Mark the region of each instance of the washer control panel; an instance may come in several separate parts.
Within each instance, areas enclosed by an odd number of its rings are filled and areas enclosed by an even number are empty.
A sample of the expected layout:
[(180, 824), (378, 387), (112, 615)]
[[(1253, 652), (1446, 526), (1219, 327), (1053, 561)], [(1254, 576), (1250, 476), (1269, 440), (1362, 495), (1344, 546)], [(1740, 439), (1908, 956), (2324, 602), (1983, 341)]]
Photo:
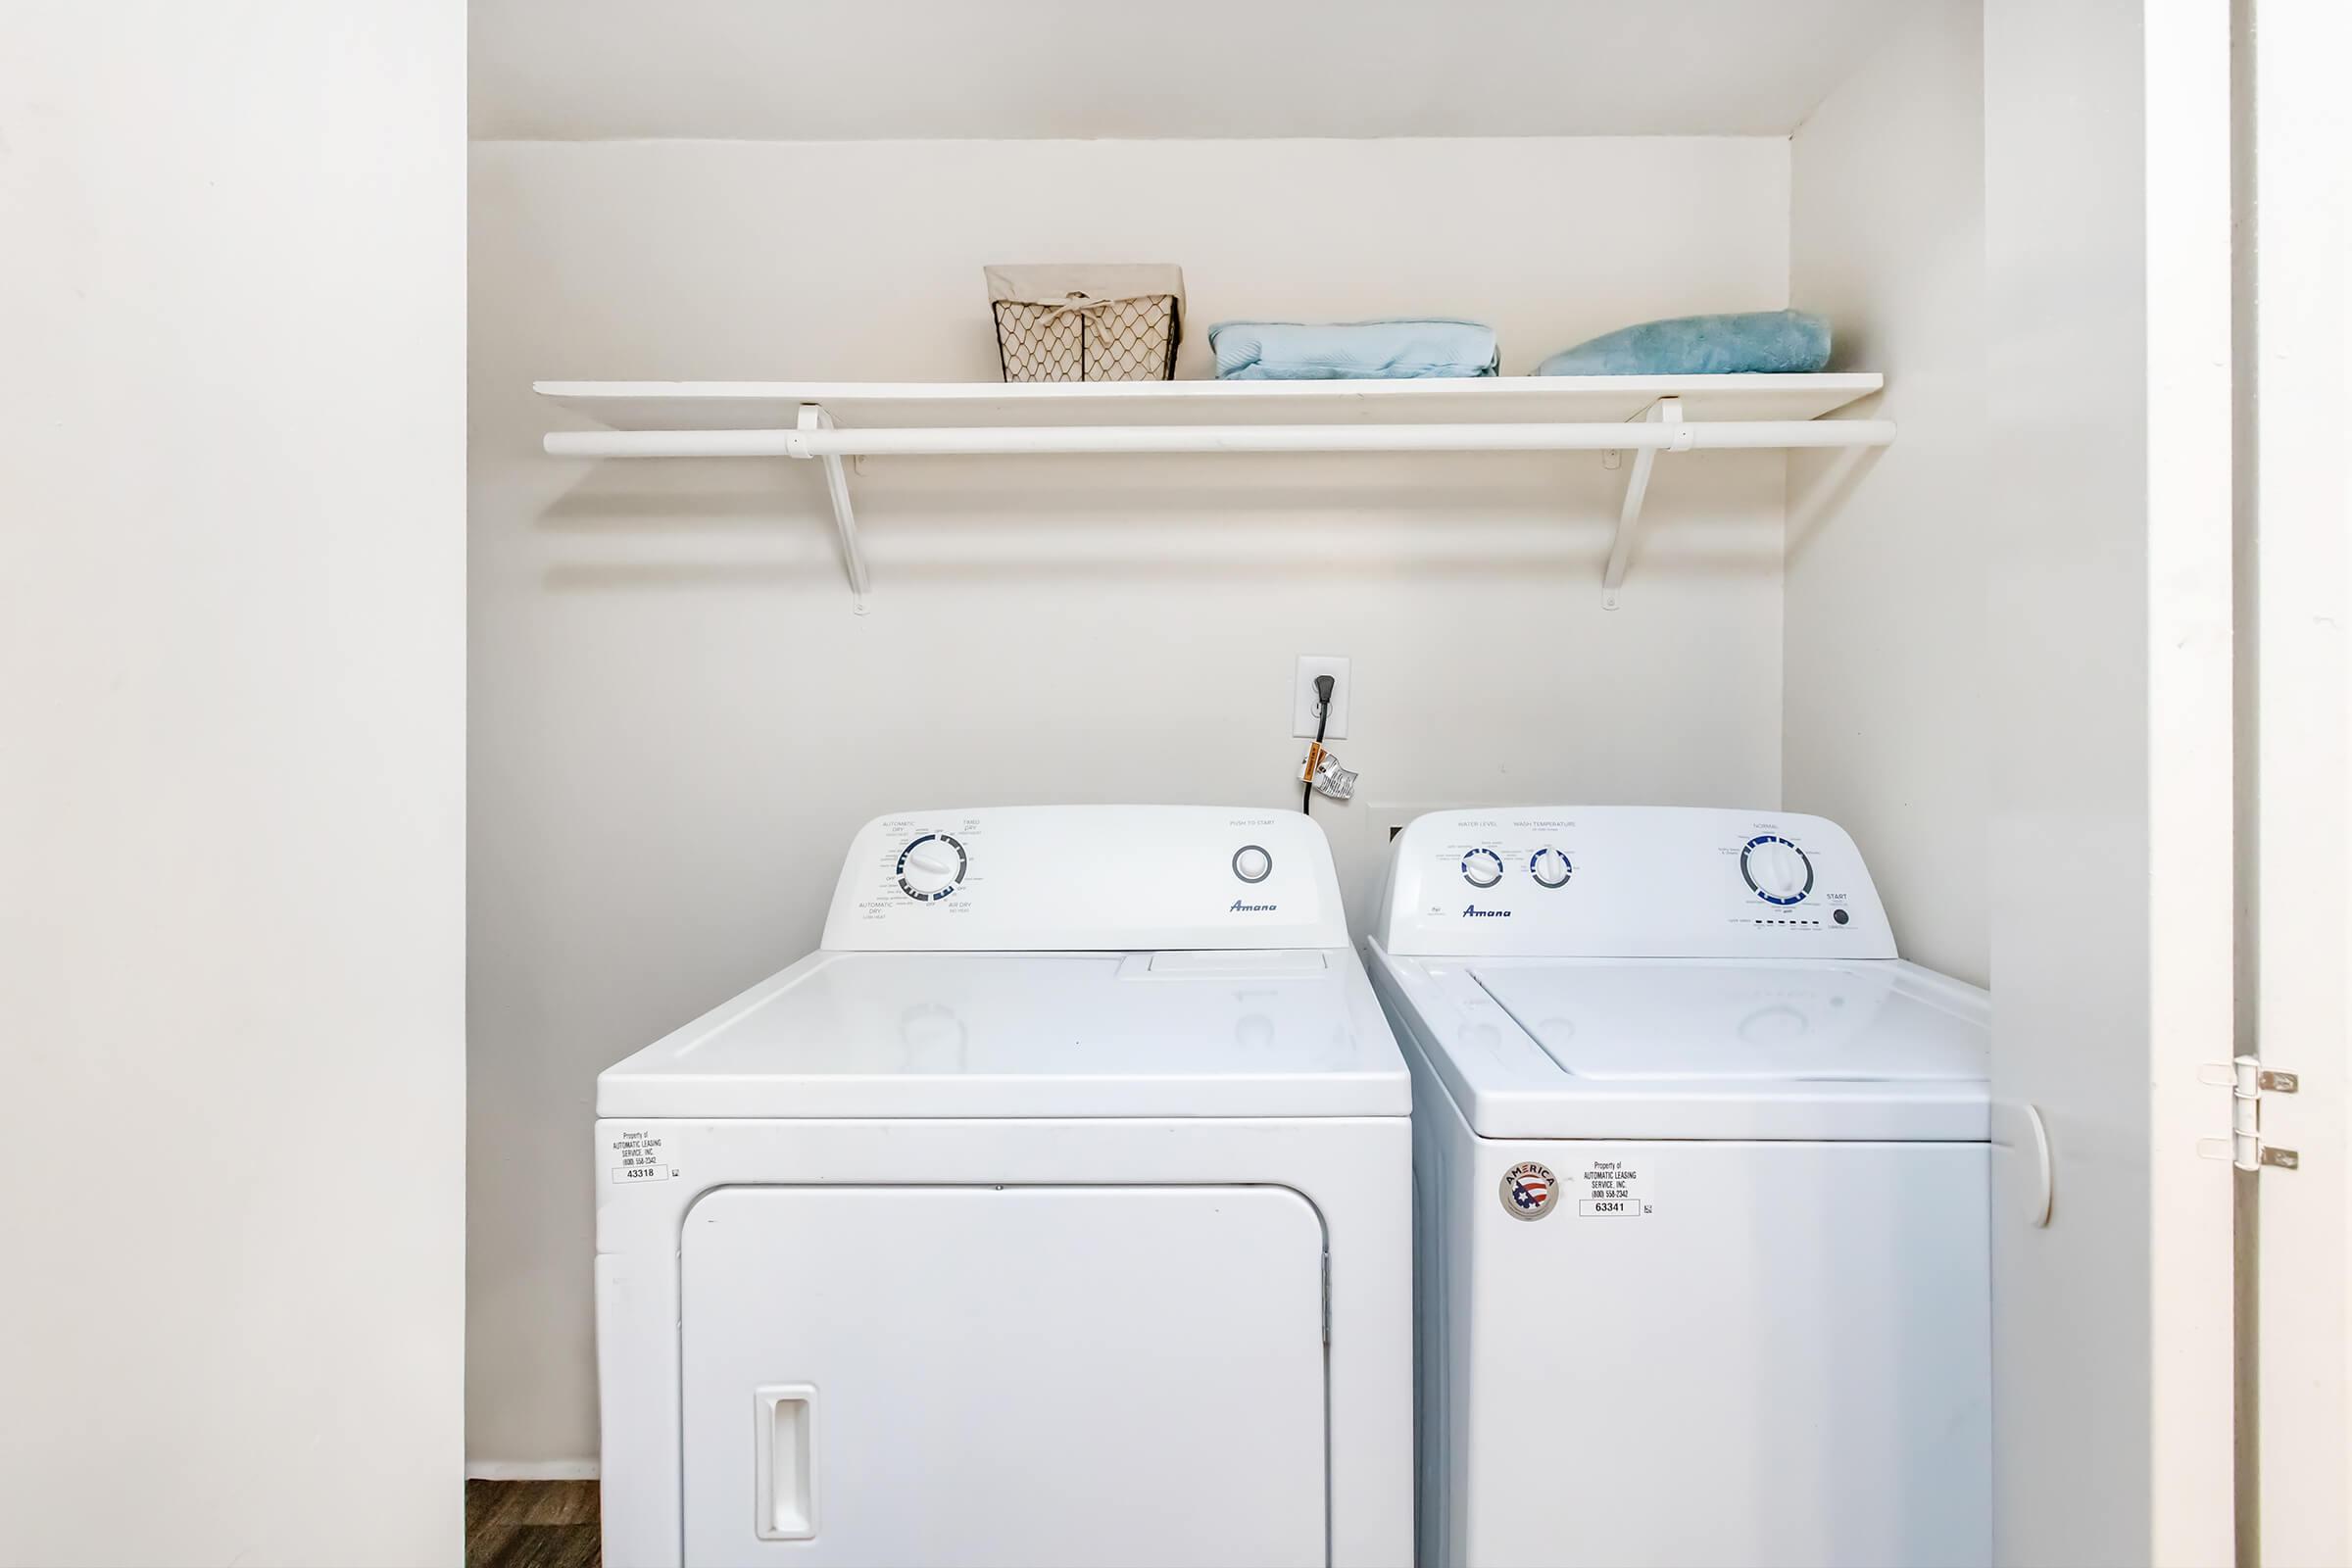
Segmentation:
[(1894, 957), (1896, 949), (1875, 887), (1852, 840), (1834, 823), (1816, 816), (1706, 808), (1615, 807), (1461, 810), (1423, 815), (1396, 836), (1375, 937), (1396, 954), (1517, 954), (1572, 956)]
[(1320, 826), (1300, 812), (1178, 807), (991, 808), (898, 813), (871, 820), (857, 835), (838, 880), (823, 946), (842, 951), (1135, 951), (1170, 949), (1339, 948), (1349, 945), (1330, 849)]

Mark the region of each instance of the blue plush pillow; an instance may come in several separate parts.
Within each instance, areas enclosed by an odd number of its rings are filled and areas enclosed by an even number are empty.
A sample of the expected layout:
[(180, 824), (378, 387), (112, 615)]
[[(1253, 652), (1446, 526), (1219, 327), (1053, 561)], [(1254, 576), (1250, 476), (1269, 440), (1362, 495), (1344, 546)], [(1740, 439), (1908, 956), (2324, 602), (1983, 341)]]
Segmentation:
[(1614, 331), (1549, 357), (1535, 369), (1538, 375), (1696, 374), (1757, 372), (1810, 372), (1824, 369), (1830, 358), (1831, 334), (1827, 319), (1807, 313), (1786, 310), (1775, 312), (1685, 317), (1643, 323)]

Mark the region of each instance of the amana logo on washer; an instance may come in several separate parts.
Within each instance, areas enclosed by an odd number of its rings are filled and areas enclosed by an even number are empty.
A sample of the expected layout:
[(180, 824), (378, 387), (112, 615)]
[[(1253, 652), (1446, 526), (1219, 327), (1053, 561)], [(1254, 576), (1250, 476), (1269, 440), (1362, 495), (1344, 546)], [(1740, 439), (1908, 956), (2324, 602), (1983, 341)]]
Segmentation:
[(1530, 1161), (1514, 1164), (1503, 1174), (1499, 1194), (1504, 1208), (1516, 1218), (1530, 1221), (1540, 1219), (1551, 1212), (1558, 1200), (1558, 1184), (1551, 1169), (1543, 1163)]

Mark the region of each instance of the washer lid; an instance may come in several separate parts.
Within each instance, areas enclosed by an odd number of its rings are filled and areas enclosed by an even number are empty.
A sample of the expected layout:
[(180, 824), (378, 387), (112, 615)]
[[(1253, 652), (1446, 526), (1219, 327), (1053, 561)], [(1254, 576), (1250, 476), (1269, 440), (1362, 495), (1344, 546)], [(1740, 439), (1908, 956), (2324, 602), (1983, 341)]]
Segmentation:
[(1355, 955), (1344, 949), (1047, 954), (817, 953), (604, 1072), (599, 1079), (598, 1115), (688, 1118), (1405, 1116), (1411, 1103), (1407, 1071)]
[(1470, 966), (1477, 983), (1568, 1073), (1586, 1080), (1672, 1082), (1755, 1081), (1862, 1082), (1984, 1080), (1984, 1029), (1937, 1004), (1883, 962), (1798, 964), (1681, 962), (1670, 966), (1602, 961), (1559, 962), (1489, 960)]
[(1399, 1028), (1474, 1133), (1488, 1139), (1984, 1141), (1989, 1134), (1986, 1055), (1990, 1001), (1984, 991), (1901, 960), (1784, 960), (1399, 957), (1372, 943), (1368, 956)]

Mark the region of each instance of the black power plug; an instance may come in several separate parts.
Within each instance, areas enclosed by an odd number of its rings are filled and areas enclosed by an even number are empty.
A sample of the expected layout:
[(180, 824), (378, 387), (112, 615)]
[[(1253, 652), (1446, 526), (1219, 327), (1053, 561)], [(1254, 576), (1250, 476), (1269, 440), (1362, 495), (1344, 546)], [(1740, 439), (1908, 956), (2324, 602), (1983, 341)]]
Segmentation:
[[(1315, 676), (1314, 684), (1317, 695), (1317, 720), (1314, 741), (1318, 747), (1324, 739), (1331, 703), (1335, 689), (1335, 677), (1329, 673)], [(1302, 813), (1311, 814), (1311, 802), (1313, 793), (1312, 768), (1310, 760), (1309, 776), (1303, 787), (1301, 808)]]

